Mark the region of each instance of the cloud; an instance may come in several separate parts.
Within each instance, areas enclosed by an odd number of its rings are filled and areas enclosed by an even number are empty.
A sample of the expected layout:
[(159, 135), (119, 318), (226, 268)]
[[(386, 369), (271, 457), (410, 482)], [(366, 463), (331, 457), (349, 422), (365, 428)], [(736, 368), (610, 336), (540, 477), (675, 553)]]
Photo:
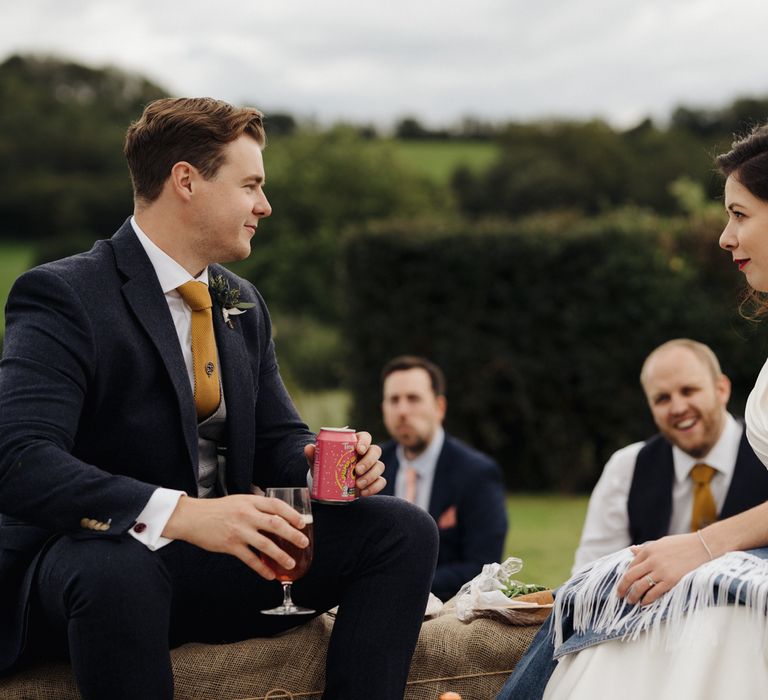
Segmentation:
[(326, 120), (347, 119), (385, 124), (406, 113), (435, 124), (451, 123), (468, 114), (491, 119), (521, 119), (548, 116), (575, 117), (599, 116), (624, 124), (648, 115), (665, 116), (676, 104), (718, 105), (740, 94), (768, 94), (763, 68), (767, 50), (761, 34), (768, 8), (761, 0), (732, 0), (727, 4), (714, 0), (598, 0), (526, 2), (519, 0), (495, 0), (362, 3), (349, 0), (286, 0), (278, 4), (190, 0), (67, 0), (27, 0), (5, 7), (0, 32), (0, 56), (20, 51), (52, 52), (96, 65), (109, 63), (143, 73), (176, 94), (204, 94)]

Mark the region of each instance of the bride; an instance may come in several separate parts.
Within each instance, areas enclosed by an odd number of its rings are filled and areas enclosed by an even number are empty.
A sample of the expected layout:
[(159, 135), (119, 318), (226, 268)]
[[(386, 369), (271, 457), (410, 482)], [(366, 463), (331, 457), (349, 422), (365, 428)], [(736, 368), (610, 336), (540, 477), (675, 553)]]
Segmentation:
[[(635, 700), (746, 699), (768, 697), (768, 617), (768, 549), (756, 549), (768, 546), (768, 502), (693, 533), (670, 536), (617, 552), (581, 569), (558, 591), (551, 627), (545, 624), (499, 695), (497, 700), (596, 700), (603, 697)], [(768, 124), (758, 127), (715, 160), (725, 180), (725, 205), (729, 220), (720, 237), (720, 246), (731, 253), (734, 262), (745, 275), (760, 314), (768, 313), (768, 223)], [(766, 362), (747, 401), (746, 434), (755, 453), (768, 467), (768, 366)]]

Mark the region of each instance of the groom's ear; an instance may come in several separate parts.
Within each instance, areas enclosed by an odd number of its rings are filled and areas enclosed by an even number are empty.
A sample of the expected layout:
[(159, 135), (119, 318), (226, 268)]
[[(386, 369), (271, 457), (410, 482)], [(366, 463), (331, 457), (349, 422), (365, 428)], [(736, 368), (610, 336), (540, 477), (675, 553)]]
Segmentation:
[(171, 169), (169, 179), (166, 183), (172, 192), (186, 201), (192, 196), (195, 180), (200, 177), (199, 171), (192, 165), (185, 161), (179, 161)]

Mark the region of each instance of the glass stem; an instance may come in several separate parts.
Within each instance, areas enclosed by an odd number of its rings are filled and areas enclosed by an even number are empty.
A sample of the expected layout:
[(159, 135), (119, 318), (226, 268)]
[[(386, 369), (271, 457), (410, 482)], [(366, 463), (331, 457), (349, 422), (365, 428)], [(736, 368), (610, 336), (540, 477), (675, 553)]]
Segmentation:
[(291, 596), (291, 582), (289, 581), (287, 582), (281, 582), (283, 587), (283, 607), (288, 608), (293, 607), (293, 602)]

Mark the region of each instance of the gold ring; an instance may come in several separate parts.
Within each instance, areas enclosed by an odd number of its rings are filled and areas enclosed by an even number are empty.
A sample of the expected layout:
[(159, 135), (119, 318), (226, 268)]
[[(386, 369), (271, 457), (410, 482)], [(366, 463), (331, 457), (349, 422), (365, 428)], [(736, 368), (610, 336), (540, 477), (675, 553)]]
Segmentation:
[(652, 578), (650, 575), (646, 575), (645, 578), (649, 585), (649, 587), (652, 587), (656, 585), (656, 583)]

